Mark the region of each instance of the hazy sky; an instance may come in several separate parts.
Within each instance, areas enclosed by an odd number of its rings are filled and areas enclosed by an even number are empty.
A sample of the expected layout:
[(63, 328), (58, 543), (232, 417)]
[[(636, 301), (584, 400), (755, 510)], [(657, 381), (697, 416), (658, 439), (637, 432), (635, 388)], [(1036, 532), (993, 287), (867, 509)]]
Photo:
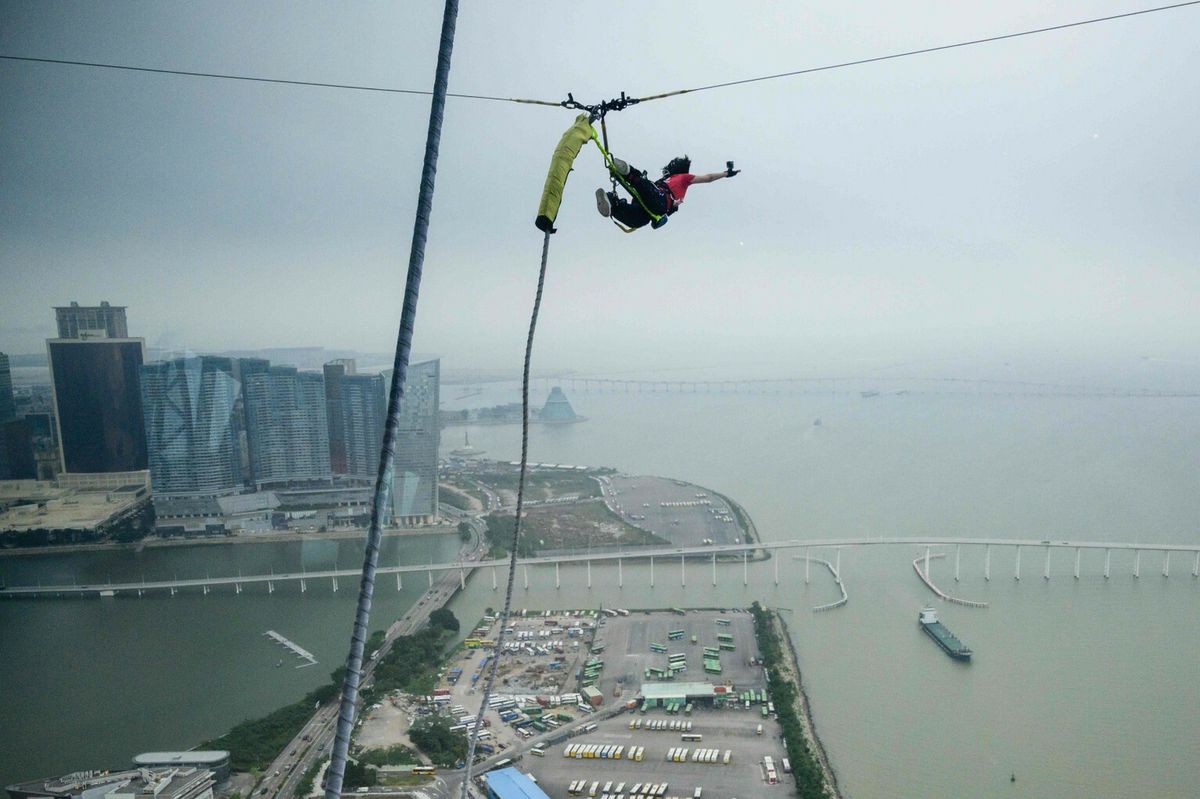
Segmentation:
[[(605, 179), (597, 151), (589, 145), (575, 165), (554, 238), (535, 363), (580, 369), (759, 362), (789, 367), (840, 358), (1081, 351), (1191, 357), (1200, 342), (1200, 166), (1200, 6), (985, 46), (655, 101), (610, 118), (613, 151), (654, 172), (673, 155), (689, 153), (696, 171), (718, 170), (731, 158), (745, 171), (735, 179), (692, 188), (683, 209), (664, 230), (624, 235), (597, 215), (591, 194)], [(129, 306), (130, 331), (153, 345), (208, 349), (314, 345), (382, 352), (394, 343), (428, 114), (429, 98), (129, 73), (0, 61), (0, 351), (37, 352), (54, 329), (51, 305), (104, 300)], [(463, 1), (450, 81), (451, 91), (549, 99), (639, 95), (1009, 32), (1154, 5), (1146, 0), (791, 3), (494, 3)], [(0, 2), (0, 53), (422, 89), (431, 88), (442, 3), (170, 2)], [(452, 99), (447, 108), (415, 348), (444, 355), (447, 366), (519, 367), (540, 250), (534, 215), (552, 148), (574, 116), (566, 110)]]

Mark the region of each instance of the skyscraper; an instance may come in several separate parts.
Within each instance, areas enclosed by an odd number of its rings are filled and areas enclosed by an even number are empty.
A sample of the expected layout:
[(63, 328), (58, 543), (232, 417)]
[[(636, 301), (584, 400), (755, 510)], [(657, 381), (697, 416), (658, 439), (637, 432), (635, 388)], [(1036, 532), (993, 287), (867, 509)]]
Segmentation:
[(24, 418), (15, 418), (0, 422), (0, 480), (37, 479), (37, 466), (30, 423)]
[(70, 306), (55, 307), (59, 338), (66, 339), (117, 338), (128, 338), (125, 306), (112, 306), (106, 301), (102, 301), (100, 306), (80, 306), (78, 302), (71, 302)]
[(372, 479), (377, 475), (386, 414), (386, 389), (382, 375), (352, 375), (341, 377), (340, 406), (341, 428), (343, 432), (345, 457), (345, 468), (343, 473), (351, 476)]
[(396, 466), (392, 500), (394, 517), (402, 524), (415, 524), (433, 520), (437, 516), (438, 486), (437, 456), (440, 439), (439, 400), (440, 361), (435, 359), (410, 366), (401, 404), (396, 453)]
[(0, 423), (16, 418), (16, 413), (9, 358), (5, 353), (0, 352)]
[(355, 361), (351, 359), (340, 359), (324, 364), (325, 391), (330, 447), (330, 461), (333, 474), (366, 479), (373, 479), (377, 473), (386, 407), (386, 389), (381, 375), (357, 375)]
[(55, 415), (58, 426), (63, 472), (117, 472), (145, 470), (147, 466), (145, 432), (142, 411), (139, 371), (144, 359), (144, 340), (139, 338), (90, 338), (86, 339), (51, 339), (47, 341)]
[(317, 373), (298, 372), (294, 367), (272, 366), (264, 370), (243, 370), (243, 390), (252, 479), (257, 486), (298, 481), (328, 480), (331, 476), (323, 375)]
[(341, 389), (343, 376), (356, 374), (355, 359), (337, 359), (324, 364), (323, 371), (325, 384), (327, 423), (330, 451), (330, 459), (331, 469), (334, 474), (346, 474), (346, 446), (342, 412)]
[(215, 496), (235, 491), (241, 486), (238, 429), (235, 415), (240, 386), (235, 378), (231, 358), (203, 356), (153, 363), (141, 366), (141, 392), (150, 470), (154, 495), (175, 496)]

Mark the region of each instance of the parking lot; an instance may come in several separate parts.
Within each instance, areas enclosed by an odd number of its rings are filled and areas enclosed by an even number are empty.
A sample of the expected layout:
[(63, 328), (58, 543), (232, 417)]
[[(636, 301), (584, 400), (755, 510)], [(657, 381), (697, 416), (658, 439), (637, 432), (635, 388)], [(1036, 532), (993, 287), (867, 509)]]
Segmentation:
[(602, 479), (604, 500), (609, 507), (629, 523), (680, 547), (740, 543), (744, 534), (727, 502), (719, 496), (692, 484), (659, 477), (614, 475)]
[[(589, 796), (592, 783), (597, 783), (595, 797), (603, 796), (607, 784), (609, 795), (633, 797), (635, 785), (667, 783), (664, 797), (693, 797), (697, 788), (702, 788), (702, 796), (723, 799), (778, 794), (781, 798), (791, 793), (792, 780), (782, 772), (782, 761), (785, 756), (777, 725), (773, 719), (762, 720), (757, 708), (716, 710), (697, 705), (690, 716), (670, 715), (661, 710), (624, 713), (598, 723), (597, 730), (549, 748), (542, 757), (526, 756), (521, 762), (521, 769), (534, 775), (548, 795), (565, 798), (573, 781), (588, 781), (580, 796)], [(570, 744), (600, 744), (644, 747), (643, 760), (618, 759), (580, 759), (563, 757)], [(681, 732), (644, 730), (645, 721), (653, 719), (692, 721), (691, 735), (700, 735), (701, 741), (681, 741)], [(720, 750), (716, 763), (701, 763), (691, 760), (696, 748)], [(767, 784), (764, 757), (772, 757), (780, 784)], [(689, 749), (686, 762), (668, 762), (668, 750), (681, 747)], [(628, 722), (641, 718), (644, 728), (631, 730)], [(723, 763), (726, 750), (730, 753), (730, 764)], [(763, 735), (756, 733), (761, 724)]]
[[(668, 654), (651, 652), (651, 644), (662, 644), (668, 653), (682, 653), (686, 655), (687, 671), (676, 678), (681, 680), (731, 684), (739, 691), (766, 688), (766, 682), (761, 666), (750, 666), (750, 660), (758, 655), (753, 626), (753, 619), (748, 613), (730, 609), (729, 612), (688, 610), (681, 616), (669, 611), (647, 613), (635, 611), (629, 615), (605, 619), (599, 628), (593, 645), (605, 647), (599, 657), (604, 659), (605, 667), (597, 684), (604, 694), (606, 703), (612, 701), (619, 686), (623, 694), (635, 693), (645, 679), (646, 668), (667, 668)], [(732, 635), (735, 650), (720, 652), (721, 674), (705, 674), (703, 652), (705, 647), (718, 647), (718, 634)], [(683, 630), (682, 638), (670, 641), (670, 632)], [(729, 625), (717, 625), (717, 618), (728, 620)]]
[[(502, 752), (536, 735), (553, 730), (580, 717), (577, 674), (587, 658), (598, 620), (594, 610), (581, 611), (518, 611), (511, 618), (493, 692), (493, 699), (504, 702), (504, 709), (490, 708), (484, 714), (485, 731), (481, 738), (481, 752)], [(393, 696), (379, 708), (370, 708), (356, 738), (362, 745), (372, 748), (406, 742), (410, 719), (433, 710), (451, 716), (457, 724), (466, 718), (469, 725), (480, 708), (483, 686), (499, 633), (498, 621), (483, 621), (468, 636), (465, 643), (450, 656), (434, 690), (434, 708), (420, 698)]]

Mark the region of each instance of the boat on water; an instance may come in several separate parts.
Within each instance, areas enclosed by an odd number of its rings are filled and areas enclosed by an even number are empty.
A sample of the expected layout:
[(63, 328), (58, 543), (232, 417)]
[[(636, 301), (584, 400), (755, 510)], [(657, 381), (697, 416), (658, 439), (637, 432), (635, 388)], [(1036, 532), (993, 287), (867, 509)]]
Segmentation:
[(939, 621), (936, 610), (931, 607), (925, 607), (919, 613), (919, 623), (923, 631), (931, 638), (950, 656), (958, 660), (969, 661), (973, 652), (945, 626)]

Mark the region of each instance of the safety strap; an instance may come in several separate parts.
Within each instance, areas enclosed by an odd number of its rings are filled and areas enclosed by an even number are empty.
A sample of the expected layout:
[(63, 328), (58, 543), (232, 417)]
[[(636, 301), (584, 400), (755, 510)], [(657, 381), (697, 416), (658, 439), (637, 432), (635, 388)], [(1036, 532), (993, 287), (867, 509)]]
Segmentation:
[[(612, 156), (605, 147), (596, 131), (593, 125), (591, 131), (592, 138), (601, 152), (611, 176), (623, 186), (638, 202), (656, 224), (661, 224), (662, 215), (656, 214), (648, 208), (641, 195), (626, 182), (623, 176), (619, 175), (614, 168)], [(628, 232), (633, 232), (634, 229), (629, 229), (614, 220), (614, 224)]]

